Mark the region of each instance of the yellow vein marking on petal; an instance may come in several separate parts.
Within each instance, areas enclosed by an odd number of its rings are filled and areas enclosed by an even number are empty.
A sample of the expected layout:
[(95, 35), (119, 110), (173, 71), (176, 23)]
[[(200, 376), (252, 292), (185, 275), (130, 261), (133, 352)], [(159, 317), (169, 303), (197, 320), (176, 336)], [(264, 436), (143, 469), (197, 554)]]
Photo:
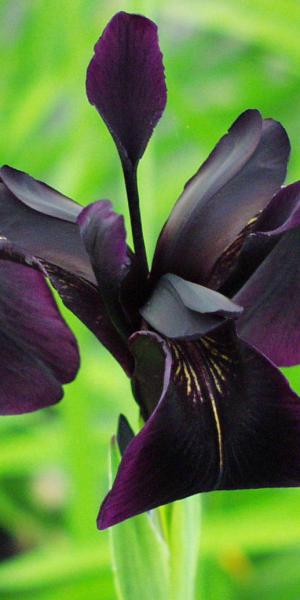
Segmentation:
[(219, 454), (219, 462), (220, 476), (222, 475), (224, 464), (223, 446), (222, 431), (220, 421), (216, 404), (213, 394), (209, 391), (209, 396), (212, 408), (214, 418), (216, 426), (218, 442)]

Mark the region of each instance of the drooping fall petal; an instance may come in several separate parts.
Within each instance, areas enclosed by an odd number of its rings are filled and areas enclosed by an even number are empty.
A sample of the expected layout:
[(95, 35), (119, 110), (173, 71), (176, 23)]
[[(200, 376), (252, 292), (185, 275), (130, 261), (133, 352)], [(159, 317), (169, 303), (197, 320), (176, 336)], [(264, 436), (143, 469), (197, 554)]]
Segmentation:
[(53, 264), (94, 283), (95, 279), (88, 256), (83, 245), (76, 219), (82, 209), (82, 207), (51, 188), (22, 172), (10, 167), (3, 167), (0, 171), (0, 208), (0, 234), (21, 247), (28, 253), (48, 263)]
[[(168, 343), (151, 332), (141, 332), (132, 337), (132, 350), (136, 358), (135, 391), (144, 405), (151, 404), (150, 416), (142, 430), (127, 446), (113, 487), (101, 507), (98, 522), (99, 528), (105, 528), (142, 512), (199, 492), (217, 489), (232, 489), (281, 486), (295, 486), (300, 484), (300, 400), (291, 390), (283, 376), (266, 359), (238, 340), (227, 328), (198, 342)], [(282, 442), (288, 438), (288, 445)]]
[(195, 339), (200, 336), (204, 335), (220, 326), (224, 321), (224, 317), (236, 318), (240, 315), (243, 309), (218, 292), (187, 281), (173, 274), (166, 274), (159, 280), (146, 304), (140, 309), (140, 313), (150, 326), (165, 336), (172, 339)]
[(209, 157), (196, 174), (187, 184), (162, 231), (155, 252), (152, 277), (155, 279), (167, 272), (171, 272), (196, 283), (206, 284), (219, 257), (237, 238), (261, 210), (265, 208), (280, 187), (285, 177), (290, 147), (286, 132), (280, 124), (270, 119), (263, 120), (257, 110), (248, 110), (237, 119), (228, 132), (219, 142)]
[(90, 259), (85, 249), (76, 219), (83, 208), (51, 188), (20, 171), (4, 166), (0, 171), (0, 220), (0, 235), (6, 237), (23, 249), (25, 255), (35, 255), (43, 264), (52, 283), (59, 293), (65, 305), (80, 318), (118, 360), (128, 374), (131, 370), (132, 359), (128, 350), (111, 321), (99, 292)]
[(33, 411), (53, 404), (60, 400), (63, 394), (62, 384), (70, 382), (75, 376), (79, 365), (79, 356), (75, 339), (59, 313), (51, 293), (45, 282), (41, 265), (31, 257), (26, 258), (7, 241), (1, 239), (0, 246), (0, 379), (0, 414), (16, 414)]
[(66, 307), (72, 311), (92, 332), (121, 365), (125, 371), (127, 375), (131, 376), (133, 371), (133, 359), (131, 354), (128, 349), (127, 345), (118, 332), (113, 324), (97, 287), (85, 280), (59, 268), (52, 265), (47, 265), (46, 272), (50, 279), (52, 284), (58, 292)]
[(153, 22), (142, 16), (120, 12), (114, 16), (105, 29), (95, 47), (95, 53), (88, 68), (86, 85), (88, 98), (91, 104), (95, 105), (110, 131), (117, 146), (122, 162), (129, 162), (134, 166), (143, 154), (152, 132), (163, 112), (166, 102), (166, 90), (162, 57), (158, 43), (157, 28)]
[(35, 179), (27, 174), (23, 172), (6, 165), (0, 168), (0, 176), (3, 182), (13, 195), (26, 205), (31, 208), (43, 214), (65, 220), (69, 222), (76, 222), (76, 219), (81, 209), (80, 205), (44, 183)]

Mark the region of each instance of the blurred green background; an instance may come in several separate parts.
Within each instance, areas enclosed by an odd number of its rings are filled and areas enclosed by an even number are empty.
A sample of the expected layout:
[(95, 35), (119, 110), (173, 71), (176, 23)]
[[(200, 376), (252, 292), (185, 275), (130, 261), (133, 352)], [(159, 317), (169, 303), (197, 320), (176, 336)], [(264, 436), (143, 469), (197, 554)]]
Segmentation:
[[(166, 69), (169, 95), (166, 112), (154, 135), (140, 169), (140, 186), (144, 225), (149, 255), (153, 252), (156, 237), (184, 183), (195, 171), (218, 139), (241, 111), (251, 107), (280, 120), (290, 135), (293, 149), (288, 180), (298, 179), (300, 172), (300, 5), (298, 0), (207, 0), (124, 2), (93, 0), (0, 0), (1, 50), (0, 104), (1, 111), (0, 161), (24, 170), (54, 186), (83, 204), (102, 198), (110, 198), (118, 211), (127, 212), (119, 162), (110, 136), (85, 96), (85, 71), (95, 43), (107, 21), (120, 9), (143, 13), (157, 21)], [(107, 533), (96, 531), (95, 520), (100, 502), (107, 489), (107, 448), (121, 410), (135, 423), (136, 413), (128, 382), (118, 366), (89, 333), (71, 314), (65, 315), (81, 342), (82, 366), (78, 380), (67, 387), (64, 401), (55, 408), (22, 417), (2, 418), (0, 425), (0, 597), (4, 600), (111, 600), (115, 599)], [(199, 563), (197, 600), (231, 599), (300, 600), (300, 489), (209, 494), (204, 497), (203, 535)], [(300, 392), (299, 369), (290, 369), (288, 373), (292, 386)]]

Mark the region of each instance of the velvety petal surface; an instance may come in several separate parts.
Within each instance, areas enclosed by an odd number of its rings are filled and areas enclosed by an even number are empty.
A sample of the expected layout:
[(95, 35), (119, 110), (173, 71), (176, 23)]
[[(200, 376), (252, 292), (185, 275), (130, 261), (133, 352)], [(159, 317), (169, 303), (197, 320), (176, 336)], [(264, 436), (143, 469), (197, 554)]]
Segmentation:
[(265, 208), (280, 187), (285, 177), (290, 148), (288, 137), (282, 126), (277, 122), (270, 119), (262, 120), (260, 113), (255, 110), (248, 110), (237, 119), (228, 132), (219, 142), (209, 157), (196, 174), (187, 184), (162, 231), (156, 249), (153, 267), (153, 279), (167, 272), (171, 272), (197, 283), (206, 284), (219, 257), (239, 236), (261, 210)]
[(193, 339), (205, 334), (219, 326), (225, 321), (222, 317), (237, 318), (243, 310), (242, 308), (218, 292), (187, 281), (173, 274), (166, 274), (158, 281), (152, 294), (140, 312), (147, 323), (158, 332), (169, 338), (180, 339)]
[(0, 171), (0, 234), (22, 247), (30, 254), (36, 256), (44, 261), (55, 265), (95, 283), (95, 279), (91, 265), (80, 236), (76, 218), (83, 208), (44, 184), (17, 170), (9, 167), (3, 167)]
[(81, 210), (81, 206), (61, 193), (42, 182), (21, 171), (15, 169), (5, 164), (0, 170), (0, 176), (3, 182), (13, 195), (26, 205), (31, 208), (43, 214), (65, 220), (71, 222), (75, 222)]
[(93, 333), (122, 366), (128, 376), (131, 376), (133, 371), (133, 358), (129, 350), (127, 345), (118, 332), (113, 324), (97, 287), (85, 280), (52, 265), (47, 265), (47, 272), (52, 284), (58, 292), (64, 303)]
[[(226, 252), (221, 256), (213, 277), (209, 280), (209, 285), (214, 285), (216, 279), (221, 286), (222, 292), (230, 297), (234, 296), (243, 286), (253, 274), (279, 241), (285, 233), (300, 226), (300, 182), (297, 182), (281, 189), (274, 197), (256, 221), (249, 236), (248, 234), (241, 240), (242, 244), (235, 244), (235, 248), (230, 252), (228, 257)], [(230, 259), (230, 266), (231, 272), (226, 265)]]
[(231, 328), (226, 326), (223, 331), (195, 342), (169, 343), (153, 333), (141, 332), (132, 337), (132, 347), (136, 360), (136, 391), (145, 403), (150, 399), (153, 412), (141, 431), (127, 446), (113, 487), (101, 507), (98, 523), (100, 528), (105, 528), (142, 512), (199, 492), (220, 489), (234, 489), (300, 485), (300, 400), (290, 389), (286, 380), (276, 368), (262, 356), (242, 342), (238, 342)]
[(51, 293), (45, 282), (41, 267), (35, 259), (27, 257), (25, 263), (23, 255), (5, 240), (0, 240), (0, 405), (0, 414), (16, 414), (33, 411), (53, 404), (61, 399), (63, 392), (61, 385), (71, 381), (75, 376), (79, 366), (79, 356), (75, 339), (59, 313)]
[(297, 227), (300, 225), (300, 183), (299, 181), (282, 188), (271, 201), (267, 207), (263, 212), (260, 218), (257, 222), (256, 231), (261, 235), (272, 236), (279, 235)]
[(123, 281), (126, 277), (132, 265), (134, 258), (126, 244), (126, 233), (123, 216), (115, 213), (110, 201), (99, 201), (85, 208), (81, 213), (78, 220), (83, 241), (90, 258), (95, 274), (100, 292), (107, 310), (118, 330), (127, 338), (130, 333), (130, 325), (126, 321), (126, 317), (120, 301), (121, 287)]
[(244, 312), (237, 324), (239, 335), (245, 340), (252, 344), (279, 366), (290, 366), (300, 363), (300, 305), (299, 301), (300, 289), (300, 232), (299, 228), (286, 233), (239, 291), (233, 299), (244, 307)]
[(95, 47), (95, 53), (88, 68), (86, 85), (88, 98), (91, 104), (95, 105), (110, 131), (117, 146), (122, 161), (135, 165), (142, 156), (153, 130), (161, 116), (166, 103), (166, 90), (162, 57), (158, 43), (157, 28), (153, 22), (142, 16), (120, 12), (114, 16), (105, 29)]
[(74, 221), (82, 210), (80, 206), (44, 184), (15, 169), (6, 167), (1, 169), (2, 179), (0, 186), (0, 235), (5, 236), (22, 248), (25, 255), (34, 255), (41, 260), (52, 283), (59, 293), (66, 306), (75, 313), (100, 340), (121, 364), (127, 373), (131, 371), (132, 359), (128, 350), (111, 321), (99, 292), (93, 269), (80, 234), (79, 225)]

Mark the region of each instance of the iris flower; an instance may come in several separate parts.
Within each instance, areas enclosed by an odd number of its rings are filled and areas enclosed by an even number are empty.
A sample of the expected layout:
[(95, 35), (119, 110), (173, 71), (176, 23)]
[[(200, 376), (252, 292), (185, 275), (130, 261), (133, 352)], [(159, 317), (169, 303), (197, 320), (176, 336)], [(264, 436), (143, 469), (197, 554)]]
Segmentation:
[(122, 12), (113, 17), (98, 42), (87, 73), (87, 95), (106, 123), (116, 144), (124, 172), (134, 243), (134, 252), (127, 245), (123, 216), (115, 213), (109, 200), (101, 200), (84, 208), (42, 183), (15, 169), (3, 167), (1, 171), (0, 233), (22, 249), (24, 261), (28, 254), (35, 257), (67, 306), (88, 326), (119, 362), (131, 380), (133, 392), (144, 421), (142, 429), (134, 437), (125, 419), (121, 419), (119, 434), (123, 455), (115, 481), (101, 508), (98, 523), (100, 528), (105, 528), (144, 511), (203, 491), (300, 485), (300, 401), (277, 367), (298, 364), (300, 360), (300, 182), (283, 188), (290, 148), (286, 132), (277, 121), (263, 118), (257, 110), (246, 110), (233, 124), (197, 172), (186, 184), (159, 236), (150, 273), (148, 268), (141, 223), (137, 182), (137, 168), (155, 126), (163, 113), (166, 101), (164, 72), (155, 24), (143, 17)]

